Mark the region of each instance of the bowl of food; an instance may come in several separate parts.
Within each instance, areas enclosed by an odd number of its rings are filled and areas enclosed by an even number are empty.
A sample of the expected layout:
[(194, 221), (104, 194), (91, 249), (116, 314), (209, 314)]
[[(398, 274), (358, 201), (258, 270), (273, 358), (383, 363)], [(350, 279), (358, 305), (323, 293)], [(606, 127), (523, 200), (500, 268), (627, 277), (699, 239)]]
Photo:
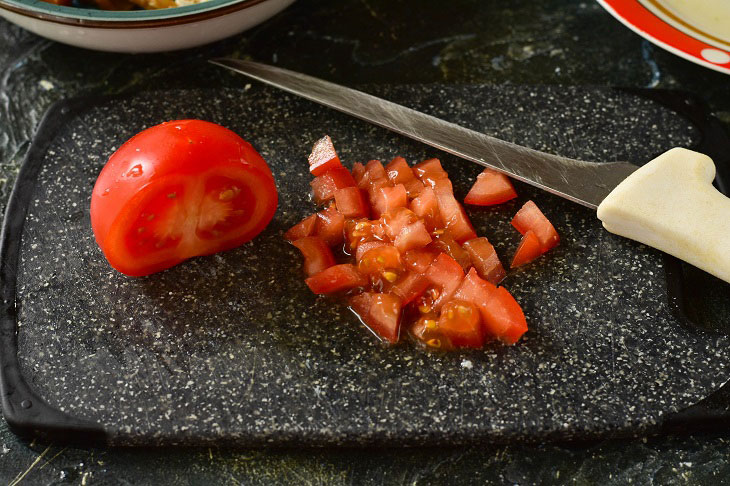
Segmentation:
[(264, 21), (290, 5), (295, 0), (47, 0), (0, 0), (0, 16), (38, 35), (60, 42), (75, 46), (104, 51), (136, 53), (169, 51), (193, 47), (216, 41), (239, 33)]

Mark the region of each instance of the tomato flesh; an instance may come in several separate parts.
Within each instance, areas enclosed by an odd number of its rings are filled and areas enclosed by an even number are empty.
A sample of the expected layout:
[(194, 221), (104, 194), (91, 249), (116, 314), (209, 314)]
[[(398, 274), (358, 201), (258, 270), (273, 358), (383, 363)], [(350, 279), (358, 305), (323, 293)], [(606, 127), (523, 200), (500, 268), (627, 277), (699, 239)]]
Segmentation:
[(330, 170), (317, 177), (310, 183), (315, 201), (319, 204), (324, 203), (334, 198), (337, 190), (349, 187), (356, 185), (355, 180), (347, 169), (343, 167), (338, 167)]
[(350, 304), (352, 308), (365, 324), (377, 336), (381, 339), (391, 343), (396, 343), (399, 339), (401, 315), (401, 301), (395, 296), (390, 294), (365, 292), (350, 299)]
[(485, 206), (500, 204), (509, 200), (516, 198), (517, 194), (509, 178), (504, 174), (488, 168), (477, 176), (477, 179), (463, 201), (467, 204)]
[(357, 270), (352, 264), (342, 264), (329, 267), (304, 280), (314, 294), (327, 294), (334, 293), (358, 287), (362, 287), (366, 285), (366, 280)]
[(319, 176), (332, 169), (334, 169), (342, 166), (341, 162), (336, 152), (330, 136), (326, 136), (315, 142), (312, 151), (308, 158), (311, 174), (315, 176)]
[(248, 142), (224, 127), (199, 120), (179, 120), (161, 124), (140, 132), (125, 143), (112, 155), (98, 177), (92, 193), (90, 213), (95, 239), (112, 267), (130, 276), (142, 276), (166, 269), (194, 256), (211, 254), (236, 247), (258, 235), (273, 218), (278, 198), (273, 177), (267, 164)]
[(506, 275), (504, 268), (494, 248), (484, 236), (466, 241), (463, 245), (463, 247), (469, 255), (470, 261), (481, 277), (494, 284), (499, 283)]
[(539, 241), (544, 252), (556, 246), (559, 242), (559, 236), (554, 227), (533, 201), (527, 201), (514, 217), (511, 223), (523, 235), (528, 231), (533, 231)]
[(441, 333), (448, 338), (452, 345), (458, 347), (481, 348), (484, 343), (484, 334), (482, 329), (479, 311), (476, 306), (469, 302), (457, 300), (452, 300), (444, 305), (441, 311), (438, 327)]
[(362, 190), (356, 187), (346, 187), (335, 191), (334, 196), (337, 210), (347, 218), (363, 218), (369, 216), (369, 208), (363, 195)]
[(288, 230), (284, 235), (287, 240), (291, 242), (304, 237), (313, 235), (315, 231), (317, 219), (317, 214), (315, 213), (306, 218)]
[(307, 275), (311, 276), (335, 265), (335, 259), (329, 247), (320, 237), (309, 236), (295, 240), (292, 244), (301, 251), (304, 258), (304, 270)]

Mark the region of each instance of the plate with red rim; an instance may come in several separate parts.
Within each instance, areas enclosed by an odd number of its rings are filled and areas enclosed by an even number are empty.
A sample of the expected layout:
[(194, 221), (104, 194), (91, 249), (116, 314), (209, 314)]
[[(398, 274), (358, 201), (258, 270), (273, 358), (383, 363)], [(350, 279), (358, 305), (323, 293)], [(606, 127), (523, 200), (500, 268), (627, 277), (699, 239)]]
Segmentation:
[(628, 27), (651, 42), (683, 58), (717, 71), (730, 74), (730, 2), (723, 0), (694, 0), (690, 2), (679, 0), (597, 0), (599, 4)]

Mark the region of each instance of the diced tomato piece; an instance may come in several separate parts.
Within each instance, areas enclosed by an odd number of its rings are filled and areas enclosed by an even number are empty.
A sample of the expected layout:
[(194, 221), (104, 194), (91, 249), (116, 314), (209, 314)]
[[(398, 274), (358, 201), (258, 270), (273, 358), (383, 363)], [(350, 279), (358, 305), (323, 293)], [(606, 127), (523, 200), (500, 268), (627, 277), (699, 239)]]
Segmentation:
[(410, 250), (424, 247), (433, 241), (422, 220), (418, 220), (402, 229), (396, 237), (394, 241), (395, 247), (402, 253)]
[(438, 325), (440, 332), (447, 337), (453, 346), (460, 347), (479, 348), (483, 346), (485, 338), (480, 317), (480, 313), (476, 306), (469, 302), (460, 300), (451, 300), (442, 307)]
[(409, 199), (415, 198), (424, 190), (426, 186), (419, 180), (415, 178), (404, 183), (403, 183), (407, 193)]
[(544, 253), (544, 251), (541, 246), (538, 238), (533, 231), (528, 230), (524, 235), (516, 251), (511, 264), (511, 268), (515, 268), (522, 265), (530, 262)]
[(315, 232), (317, 217), (316, 213), (308, 217), (303, 220), (299, 223), (294, 226), (287, 231), (284, 236), (288, 241), (292, 242), (298, 239), (308, 236), (312, 236)]
[(311, 276), (324, 270), (329, 267), (335, 265), (335, 260), (331, 250), (323, 240), (319, 237), (307, 236), (293, 241), (292, 244), (300, 250), (304, 258), (304, 270), (307, 275)]
[(314, 143), (312, 151), (308, 159), (311, 173), (316, 176), (319, 176), (332, 169), (342, 167), (341, 162), (335, 150), (331, 139), (328, 135)]
[(350, 299), (350, 304), (352, 309), (372, 332), (382, 340), (392, 343), (396, 343), (399, 339), (401, 315), (401, 301), (396, 295), (369, 292), (365, 292)]
[(347, 218), (363, 218), (369, 216), (369, 208), (362, 190), (356, 187), (345, 187), (336, 191), (334, 195), (337, 210)]
[(458, 288), (465, 275), (461, 265), (451, 257), (444, 253), (440, 253), (434, 260), (426, 271), (426, 277), (437, 287), (438, 295), (434, 297), (433, 309), (438, 311), (442, 305), (449, 301), (454, 293)]
[(403, 256), (406, 267), (412, 271), (421, 274), (425, 274), (426, 271), (438, 254), (434, 251), (425, 249), (414, 249), (406, 252)]
[(474, 205), (486, 206), (499, 204), (517, 197), (517, 194), (508, 176), (495, 170), (487, 168), (477, 176), (477, 179), (465, 198), (463, 203)]
[(407, 194), (405, 188), (401, 183), (392, 187), (381, 187), (375, 192), (374, 199), (371, 199), (371, 204), (375, 215), (381, 215), (392, 211), (397, 208), (406, 207), (408, 203)]
[(347, 169), (343, 167), (339, 167), (330, 170), (319, 176), (310, 182), (313, 191), (315, 202), (321, 204), (333, 198), (337, 190), (348, 187), (356, 186), (355, 180)]
[(464, 242), (463, 247), (468, 254), (472, 263), (481, 277), (494, 284), (498, 283), (507, 275), (494, 248), (486, 237), (479, 237)]
[(352, 175), (356, 182), (359, 187), (359, 185), (361, 180), (365, 173), (366, 172), (365, 167), (362, 163), (356, 161), (353, 165), (352, 171)]
[(471, 265), (471, 260), (469, 254), (453, 239), (449, 233), (442, 230), (437, 230), (436, 235), (430, 246), (430, 248), (438, 252), (446, 253), (459, 263), (465, 272)]
[(410, 181), (416, 180), (415, 175), (406, 161), (403, 157), (395, 157), (385, 168), (388, 178), (395, 184), (405, 184)]
[(457, 242), (462, 242), (477, 237), (476, 233), (470, 221), (463, 208), (454, 197), (450, 185), (445, 185), (441, 183), (443, 181), (438, 181), (434, 189), (437, 199), (439, 211), (445, 226)]
[[(363, 274), (383, 276), (384, 278), (392, 283), (398, 278), (398, 272), (402, 272), (402, 266), (400, 254), (394, 246), (390, 245), (374, 246), (364, 253), (358, 263), (358, 270)], [(387, 272), (391, 276), (385, 275)]]
[(318, 217), (316, 225), (315, 234), (321, 238), (331, 247), (342, 244), (344, 236), (344, 227), (345, 219), (343, 215), (337, 211), (336, 207), (333, 205), (326, 209), (317, 213)]
[(519, 339), (528, 329), (524, 314), (520, 306), (509, 292), (503, 287), (498, 287), (492, 295), (492, 298), (482, 315), (486, 329), (503, 342), (507, 344), (515, 344)]
[(347, 247), (351, 254), (357, 250), (362, 243), (370, 241), (382, 241), (385, 237), (385, 232), (379, 220), (373, 220), (362, 219), (358, 220), (347, 220), (344, 226), (344, 230)]
[(328, 294), (363, 286), (367, 285), (367, 280), (362, 276), (352, 264), (342, 264), (329, 267), (305, 280), (311, 291), (316, 294)]
[(421, 317), (410, 326), (409, 332), (413, 338), (430, 348), (442, 350), (450, 350), (454, 348), (448, 337), (443, 334), (439, 327), (439, 316), (433, 313), (429, 313)]
[(497, 287), (489, 282), (480, 278), (477, 273), (476, 269), (472, 267), (462, 282), (452, 298), (472, 303), (476, 306), (480, 313), (482, 318), (482, 323), (487, 333), (493, 336), (502, 335), (507, 331), (507, 327), (503, 328), (496, 328), (488, 326), (486, 319), (492, 317), (487, 311)]
[(388, 181), (388, 186), (393, 184), (387, 179), (387, 174), (381, 162), (377, 160), (370, 160), (364, 167), (365, 170), (362, 176), (358, 182), (358, 187), (365, 189), (376, 180), (383, 180)]
[(390, 292), (398, 296), (401, 299), (403, 307), (419, 297), (426, 291), (430, 284), (430, 282), (424, 275), (413, 272), (407, 272), (391, 287)]
[(423, 219), (427, 229), (430, 231), (443, 227), (443, 222), (439, 210), (436, 194), (431, 187), (425, 187), (419, 194), (417, 197), (410, 202), (410, 208), (417, 216)]
[(358, 245), (355, 254), (355, 258), (358, 263), (362, 260), (363, 256), (370, 250), (376, 248), (389, 245), (383, 241), (376, 240), (374, 241), (367, 241), (362, 243)]
[(395, 239), (402, 229), (411, 224), (418, 221), (418, 217), (413, 212), (406, 208), (395, 208), (395, 209), (382, 215), (380, 219), (381, 222), (386, 235), (391, 239)]
[(517, 213), (511, 222), (514, 227), (523, 235), (530, 230), (534, 232), (537, 237), (544, 252), (556, 246), (559, 242), (559, 236), (554, 227), (535, 204), (533, 201), (527, 201)]
[(433, 187), (436, 182), (441, 179), (445, 179), (448, 180), (448, 174), (443, 169), (439, 159), (432, 158), (415, 165), (412, 170), (416, 176), (424, 185)]

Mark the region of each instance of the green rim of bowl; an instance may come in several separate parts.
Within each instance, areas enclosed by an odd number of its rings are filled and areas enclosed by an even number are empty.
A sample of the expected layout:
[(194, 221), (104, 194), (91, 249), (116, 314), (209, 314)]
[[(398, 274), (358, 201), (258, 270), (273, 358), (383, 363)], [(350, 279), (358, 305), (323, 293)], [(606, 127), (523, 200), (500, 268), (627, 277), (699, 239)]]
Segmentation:
[(237, 10), (260, 3), (266, 0), (208, 0), (194, 5), (154, 10), (113, 11), (85, 8), (60, 6), (45, 2), (41, 0), (0, 0), (0, 8), (6, 8), (11, 11), (25, 15), (44, 18), (51, 16), (59, 20), (67, 19), (74, 23), (80, 24), (105, 22), (157, 22), (191, 16), (197, 17), (202, 14), (221, 9), (228, 11), (232, 7)]

